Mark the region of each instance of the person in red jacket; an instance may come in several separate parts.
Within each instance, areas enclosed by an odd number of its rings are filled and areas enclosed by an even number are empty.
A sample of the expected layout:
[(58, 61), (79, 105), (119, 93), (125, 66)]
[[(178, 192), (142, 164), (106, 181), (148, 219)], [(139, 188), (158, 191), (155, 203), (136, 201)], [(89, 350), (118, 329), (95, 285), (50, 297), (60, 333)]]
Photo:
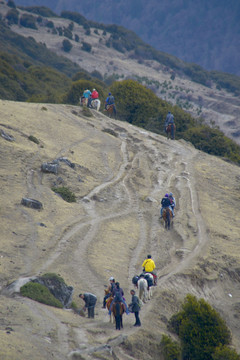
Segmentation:
[(91, 97), (89, 98), (89, 102), (88, 106), (92, 106), (91, 105), (92, 100), (98, 99), (99, 97), (99, 95), (97, 91), (95, 90), (97, 89), (93, 89), (92, 94), (91, 92)]

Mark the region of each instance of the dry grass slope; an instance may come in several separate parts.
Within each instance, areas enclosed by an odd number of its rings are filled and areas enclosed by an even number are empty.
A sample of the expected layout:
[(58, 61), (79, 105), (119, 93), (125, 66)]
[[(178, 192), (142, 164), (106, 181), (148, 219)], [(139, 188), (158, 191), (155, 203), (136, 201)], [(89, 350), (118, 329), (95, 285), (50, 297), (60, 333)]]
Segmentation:
[[(181, 140), (172, 142), (163, 137), (106, 117), (93, 111), (91, 118), (83, 117), (80, 108), (65, 105), (35, 104), (0, 101), (1, 129), (15, 138), (11, 143), (0, 136), (1, 156), (1, 230), (0, 275), (1, 292), (0, 303), (1, 320), (0, 359), (59, 359), (74, 358), (95, 359), (101, 357), (105, 359), (155, 359), (158, 353), (161, 335), (166, 329), (166, 320), (175, 312), (186, 294), (191, 293), (208, 301), (219, 311), (232, 331), (234, 346), (240, 351), (239, 333), (240, 297), (239, 274), (240, 253), (239, 188), (240, 171), (238, 167), (195, 150), (191, 145)], [(141, 264), (147, 253), (152, 253), (158, 269), (159, 282), (151, 300), (141, 310), (142, 331), (132, 327), (133, 315), (123, 317), (124, 328), (119, 335), (109, 321), (106, 311), (101, 309), (104, 287), (112, 274), (120, 282), (129, 303), (132, 276), (140, 272)], [(67, 284), (74, 287), (74, 301), (80, 309), (83, 304), (78, 297), (79, 292), (90, 291), (98, 296), (95, 321), (91, 321), (68, 310), (55, 309), (22, 297), (17, 292), (11, 295), (6, 292), (6, 286), (14, 280), (45, 273), (54, 272), (62, 276)], [(174, 228), (169, 232), (165, 231), (159, 220), (160, 199), (167, 190), (175, 193), (177, 206)], [(63, 156), (75, 164), (75, 169), (62, 162), (58, 175), (41, 173), (41, 164)], [(68, 187), (77, 197), (76, 203), (68, 203), (52, 191), (51, 187), (59, 184)], [(22, 197), (35, 198), (43, 203), (43, 209), (38, 211), (20, 205)], [(27, 138), (32, 135), (40, 141), (38, 145)]]

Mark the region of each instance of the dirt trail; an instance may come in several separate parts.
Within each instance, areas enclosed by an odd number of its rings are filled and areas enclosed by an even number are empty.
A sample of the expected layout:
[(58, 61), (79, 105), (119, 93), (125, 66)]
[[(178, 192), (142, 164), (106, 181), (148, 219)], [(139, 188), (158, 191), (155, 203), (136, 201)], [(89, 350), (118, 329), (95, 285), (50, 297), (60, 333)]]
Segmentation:
[[(151, 301), (145, 304), (141, 312), (141, 318), (145, 331), (150, 331), (153, 325), (158, 333), (166, 331), (165, 324), (154, 315), (157, 308), (161, 320), (165, 311), (174, 311), (166, 294), (173, 289), (182, 297), (191, 290), (188, 282), (184, 287), (181, 277), (186, 275), (207, 253), (207, 248), (211, 238), (201, 211), (202, 205), (199, 200), (201, 193), (195, 165), (206, 158), (185, 141), (173, 141), (117, 120), (110, 119), (92, 110), (93, 118), (86, 118), (76, 112), (76, 108), (68, 106), (47, 105), (48, 112), (46, 118), (39, 126), (39, 137), (44, 137), (44, 149), (35, 151), (22, 174), (25, 190), (28, 196), (40, 199), (48, 203), (43, 212), (36, 215), (30, 209), (20, 209), (20, 216), (24, 216), (29, 225), (28, 231), (30, 238), (23, 264), (17, 274), (18, 278), (49, 272), (60, 273), (68, 283), (75, 287), (74, 300), (80, 308), (83, 304), (78, 297), (79, 292), (91, 291), (97, 295), (96, 317), (94, 322), (79, 316), (68, 310), (52, 309), (25, 299), (15, 297), (16, 305), (20, 301), (26, 309), (26, 315), (31, 312), (31, 318), (39, 322), (39, 346), (44, 348), (46, 355), (53, 351), (57, 359), (76, 358), (80, 355), (87, 359), (94, 358), (92, 353), (101, 352), (106, 358), (133, 359), (128, 352), (118, 345), (125, 340), (134, 337), (137, 331), (133, 326), (133, 316), (124, 316), (124, 330), (115, 334), (114, 325), (110, 324), (106, 309), (101, 309), (105, 286), (110, 276), (114, 276), (120, 283), (124, 290), (126, 299), (130, 302), (129, 292), (132, 287), (131, 278), (141, 272), (141, 265), (147, 254), (151, 253), (156, 263), (159, 280)], [(72, 157), (78, 165), (74, 170), (65, 170), (59, 175), (81, 193), (75, 205), (63, 204), (63, 201), (49, 191), (49, 183), (56, 178), (41, 173), (40, 164), (44, 160), (61, 156)], [(174, 193), (177, 203), (173, 229), (166, 231), (159, 219), (160, 202), (165, 193), (170, 191)], [(209, 298), (213, 297), (215, 288), (201, 289)], [(44, 132), (51, 118), (52, 127), (49, 136)], [(57, 125), (62, 128), (56, 131), (53, 144), (50, 137)], [(47, 225), (39, 230), (39, 221)], [(41, 110), (31, 105), (36, 114)], [(23, 167), (25, 160), (19, 157)], [(198, 286), (197, 291), (201, 297), (201, 290)], [(83, 179), (79, 186), (79, 179), (80, 175)], [(64, 130), (65, 139), (61, 138)]]

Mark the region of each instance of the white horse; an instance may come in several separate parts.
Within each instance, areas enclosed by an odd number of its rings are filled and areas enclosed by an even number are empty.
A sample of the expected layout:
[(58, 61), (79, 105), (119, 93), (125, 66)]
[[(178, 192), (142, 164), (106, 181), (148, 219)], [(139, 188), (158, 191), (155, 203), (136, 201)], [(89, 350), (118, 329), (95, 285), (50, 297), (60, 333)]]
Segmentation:
[(99, 111), (101, 104), (100, 100), (98, 99), (93, 99), (91, 102), (91, 107), (96, 110)]
[[(148, 278), (150, 279), (150, 282), (151, 284), (154, 284), (154, 278), (152, 274), (150, 273), (146, 273), (144, 274), (145, 278), (145, 279)], [(148, 299), (149, 301), (152, 296), (152, 285), (150, 287), (148, 284), (148, 286)], [(147, 282), (149, 285), (149, 282), (146, 280)]]
[(142, 277), (138, 280), (137, 285), (137, 286), (139, 290), (139, 299), (143, 301), (145, 303), (147, 302), (148, 296), (148, 283), (146, 279)]

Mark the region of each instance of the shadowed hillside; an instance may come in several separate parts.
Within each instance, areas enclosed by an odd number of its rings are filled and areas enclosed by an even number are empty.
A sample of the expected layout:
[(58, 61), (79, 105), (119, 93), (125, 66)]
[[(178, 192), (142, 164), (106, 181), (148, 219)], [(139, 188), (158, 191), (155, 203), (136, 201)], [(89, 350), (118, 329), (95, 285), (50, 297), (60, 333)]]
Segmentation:
[(240, 75), (239, 60), (240, 56), (239, 49), (239, 25), (240, 5), (238, 1), (232, 0), (227, 2), (216, 0), (181, 1), (177, 0), (151, 0), (147, 2), (140, 0), (117, 0), (119, 1), (105, 0), (100, 2), (95, 0), (89, 0), (88, 6), (77, 0), (61, 0), (48, 2), (45, 0), (36, 1), (30, 0), (16, 0), (17, 4), (26, 6), (35, 5), (44, 5), (49, 7), (59, 14), (64, 10), (75, 11), (80, 13), (89, 19), (106, 24), (116, 24), (121, 25), (137, 33), (143, 40), (157, 49), (176, 56), (184, 61), (196, 63), (209, 70), (217, 70)]

